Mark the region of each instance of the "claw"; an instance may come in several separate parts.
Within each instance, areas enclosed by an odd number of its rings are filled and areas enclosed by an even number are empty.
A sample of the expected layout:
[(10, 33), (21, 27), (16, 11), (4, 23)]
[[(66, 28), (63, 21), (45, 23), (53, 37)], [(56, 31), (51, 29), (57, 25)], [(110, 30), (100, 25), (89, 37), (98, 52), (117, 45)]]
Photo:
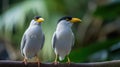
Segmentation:
[(36, 56), (37, 64), (38, 62), (38, 67), (40, 67), (40, 61), (38, 57), (39, 56)]
[(54, 65), (60, 64), (59, 63), (57, 60), (58, 55), (56, 53), (55, 62), (54, 60)]
[(26, 66), (27, 64), (27, 57), (26, 59), (25, 57), (23, 61)]
[(72, 62), (67, 62), (65, 63), (70, 64)]
[(58, 65), (60, 63), (56, 61), (55, 60), (54, 65)]
[(67, 56), (68, 61), (67, 62), (69, 65), (71, 62), (69, 56)]

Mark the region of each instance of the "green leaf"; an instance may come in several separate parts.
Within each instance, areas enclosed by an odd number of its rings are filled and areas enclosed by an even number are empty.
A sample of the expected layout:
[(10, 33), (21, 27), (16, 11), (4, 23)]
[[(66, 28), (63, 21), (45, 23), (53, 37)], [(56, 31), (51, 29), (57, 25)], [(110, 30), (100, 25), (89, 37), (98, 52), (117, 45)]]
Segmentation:
[(113, 19), (119, 16), (120, 16), (120, 2), (113, 2), (115, 3), (106, 4), (108, 5), (98, 6), (95, 12), (94, 13), (95, 16), (100, 17), (104, 19)]
[(87, 57), (93, 53), (103, 49), (107, 49), (111, 46), (120, 41), (120, 39), (111, 39), (103, 42), (99, 42), (91, 44), (89, 44), (91, 45), (83, 48), (80, 48), (73, 50), (72, 51), (70, 54), (71, 61), (74, 62), (83, 62), (87, 60)]

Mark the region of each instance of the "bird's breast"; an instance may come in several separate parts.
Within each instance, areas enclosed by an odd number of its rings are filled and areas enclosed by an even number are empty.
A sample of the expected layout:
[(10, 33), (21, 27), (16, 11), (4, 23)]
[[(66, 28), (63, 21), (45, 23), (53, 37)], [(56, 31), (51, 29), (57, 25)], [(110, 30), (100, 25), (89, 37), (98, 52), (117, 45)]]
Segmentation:
[(30, 41), (28, 42), (33, 41), (31, 42), (35, 44), (39, 43), (40, 45), (40, 42), (43, 36), (42, 29), (39, 27), (32, 27), (28, 29), (26, 33), (26, 37), (28, 40), (26, 41)]
[[(28, 29), (26, 33), (27, 34), (34, 35), (32, 34), (41, 35), (39, 34), (43, 32), (42, 31), (41, 27), (37, 26), (35, 26), (28, 28)], [(34, 36), (33, 35), (33, 37), (34, 37)]]
[(72, 32), (67, 30), (61, 30), (63, 31), (56, 32), (56, 43), (55, 48), (59, 51), (69, 51), (69, 49), (71, 49), (73, 37), (72, 36)]
[(56, 31), (57, 35), (57, 36), (61, 37), (65, 37), (73, 35), (72, 34), (72, 30), (70, 29), (61, 29)]

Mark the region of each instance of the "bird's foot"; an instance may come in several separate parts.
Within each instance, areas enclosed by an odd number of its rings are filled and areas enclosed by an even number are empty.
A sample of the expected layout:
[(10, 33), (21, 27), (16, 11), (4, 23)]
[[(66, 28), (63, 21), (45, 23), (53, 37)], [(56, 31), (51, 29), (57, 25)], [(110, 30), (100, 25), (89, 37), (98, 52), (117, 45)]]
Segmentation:
[(40, 67), (40, 63), (42, 62), (38, 61), (38, 63), (37, 61), (38, 67)]
[(25, 65), (27, 65), (27, 62), (24, 62)]
[(40, 67), (40, 63), (41, 63), (37, 55), (36, 54), (36, 58), (38, 66), (39, 67)]
[(68, 61), (68, 62), (65, 63), (70, 64), (72, 63)]
[(57, 61), (56, 61), (52, 64), (57, 65), (60, 63)]
[(27, 64), (27, 59), (24, 58), (23, 62), (26, 66)]
[(69, 56), (67, 56), (68, 61), (65, 63), (70, 64), (71, 62)]

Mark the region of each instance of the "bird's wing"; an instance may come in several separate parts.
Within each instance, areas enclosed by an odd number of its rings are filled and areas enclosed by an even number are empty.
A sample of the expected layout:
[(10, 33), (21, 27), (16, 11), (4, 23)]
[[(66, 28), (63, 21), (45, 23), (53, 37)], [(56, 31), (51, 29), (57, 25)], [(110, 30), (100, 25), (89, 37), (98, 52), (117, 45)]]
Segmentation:
[(40, 49), (42, 49), (44, 44), (45, 38), (44, 33), (43, 35), (41, 47)]
[(21, 45), (20, 49), (21, 51), (21, 53), (24, 57), (23, 51), (24, 45), (25, 47), (26, 39), (26, 35), (24, 34), (21, 41)]
[(73, 37), (72, 42), (72, 46), (74, 46), (75, 38), (74, 39), (74, 34), (72, 32), (72, 39)]
[(54, 32), (52, 39), (52, 47), (55, 48), (56, 37), (56, 33)]

